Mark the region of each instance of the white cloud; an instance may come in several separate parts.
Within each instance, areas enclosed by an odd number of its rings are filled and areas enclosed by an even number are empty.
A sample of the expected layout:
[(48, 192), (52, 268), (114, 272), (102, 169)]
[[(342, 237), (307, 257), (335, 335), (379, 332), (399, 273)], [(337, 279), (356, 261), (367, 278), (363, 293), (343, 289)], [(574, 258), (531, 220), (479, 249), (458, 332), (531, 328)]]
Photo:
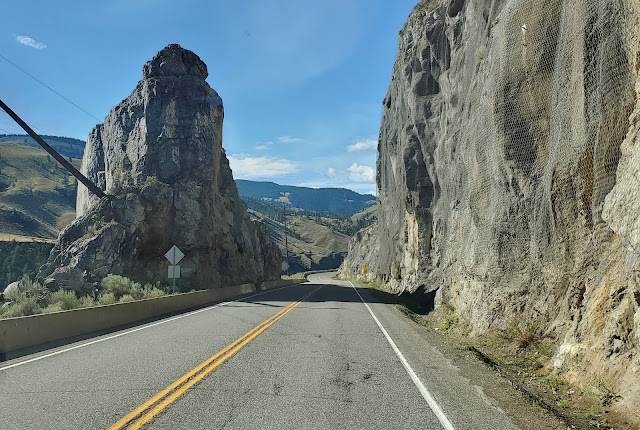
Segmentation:
[(327, 170), (327, 176), (332, 178), (336, 177), (336, 170), (334, 168), (330, 167)]
[(35, 40), (28, 36), (26, 36), (20, 35), (15, 38), (18, 43), (34, 48), (40, 50), (44, 49), (48, 46)]
[(286, 159), (279, 159), (272, 157), (265, 156), (253, 157), (247, 154), (236, 154), (227, 156), (234, 174), (234, 178), (239, 179), (250, 179), (271, 178), (295, 173), (299, 171), (298, 164)]
[(253, 147), (254, 149), (259, 150), (265, 150), (270, 149), (270, 146), (274, 144), (273, 143), (272, 141), (268, 141), (266, 142), (260, 143)]
[(354, 144), (350, 145), (346, 148), (348, 152), (372, 152), (377, 150), (377, 143), (378, 143), (376, 139), (364, 139), (366, 140), (359, 141)]
[(358, 183), (375, 183), (375, 169), (369, 166), (360, 165), (355, 161), (347, 170), (352, 173), (349, 174), (350, 181), (351, 180)]
[(278, 142), (285, 143), (299, 143), (303, 142), (303, 139), (295, 137), (287, 136), (282, 136), (277, 138)]

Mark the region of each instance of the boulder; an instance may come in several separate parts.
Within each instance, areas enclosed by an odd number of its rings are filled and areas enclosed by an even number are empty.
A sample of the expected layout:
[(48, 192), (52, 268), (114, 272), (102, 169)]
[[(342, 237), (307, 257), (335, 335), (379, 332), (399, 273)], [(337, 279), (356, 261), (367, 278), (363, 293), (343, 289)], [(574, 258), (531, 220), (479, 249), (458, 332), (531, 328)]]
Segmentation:
[(15, 281), (13, 282), (8, 284), (2, 292), (5, 296), (12, 291), (17, 290), (19, 285), (19, 281)]

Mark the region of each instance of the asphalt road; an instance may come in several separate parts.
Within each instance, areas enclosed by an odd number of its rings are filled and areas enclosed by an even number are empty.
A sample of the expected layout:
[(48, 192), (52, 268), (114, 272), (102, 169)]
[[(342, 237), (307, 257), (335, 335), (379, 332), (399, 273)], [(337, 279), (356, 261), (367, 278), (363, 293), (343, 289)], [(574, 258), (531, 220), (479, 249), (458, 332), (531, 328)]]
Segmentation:
[(516, 429), (515, 425), (480, 389), (461, 376), (454, 366), (419, 335), (412, 323), (367, 289), (353, 287), (350, 282), (331, 280), (332, 273), (312, 275), (309, 282), (277, 289), (170, 318), (47, 351), (0, 363), (0, 429), (95, 429), (120, 428), (205, 429), (239, 428), (249, 429)]

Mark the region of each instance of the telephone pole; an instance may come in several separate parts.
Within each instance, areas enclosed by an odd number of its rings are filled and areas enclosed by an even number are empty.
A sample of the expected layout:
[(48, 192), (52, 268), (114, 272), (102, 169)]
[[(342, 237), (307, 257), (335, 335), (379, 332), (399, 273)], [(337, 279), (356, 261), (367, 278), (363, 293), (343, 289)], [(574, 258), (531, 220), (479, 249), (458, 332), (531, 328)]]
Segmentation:
[(287, 276), (289, 276), (290, 267), (289, 266), (289, 260), (288, 243), (287, 234), (286, 213), (286, 204), (287, 203), (283, 202), (283, 213), (284, 223), (285, 243), (286, 256), (287, 268)]
[(0, 99), (0, 107), (45, 150), (80, 182), (88, 188), (93, 193), (100, 198), (106, 197), (105, 193), (97, 186), (76, 169), (75, 167), (49, 145), (34, 131), (14, 112)]

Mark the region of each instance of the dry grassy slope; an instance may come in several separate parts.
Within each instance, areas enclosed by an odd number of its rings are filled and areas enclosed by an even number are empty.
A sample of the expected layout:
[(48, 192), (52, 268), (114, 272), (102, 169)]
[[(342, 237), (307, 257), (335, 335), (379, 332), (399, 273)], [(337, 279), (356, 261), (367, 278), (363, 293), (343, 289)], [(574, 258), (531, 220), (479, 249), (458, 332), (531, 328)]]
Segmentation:
[(374, 204), (356, 213), (351, 216), (351, 219), (353, 223), (357, 223), (359, 220), (367, 218), (376, 217), (377, 215), (377, 204)]
[[(52, 147), (63, 156), (80, 159), (83, 155), (85, 143), (83, 140), (73, 138), (57, 136), (41, 135), (42, 138)], [(38, 149), (42, 148), (31, 137), (25, 134), (21, 135), (12, 135), (0, 134), (0, 143), (5, 142), (18, 144)]]
[[(75, 218), (75, 180), (55, 160), (42, 150), (6, 142), (0, 142), (0, 235), (17, 235), (50, 239), (55, 238), (60, 230)], [(79, 167), (80, 160), (73, 160), (74, 166)]]
[[(350, 237), (341, 233), (332, 231), (329, 227), (316, 223), (311, 217), (296, 215), (287, 215), (287, 223), (288, 245), (290, 257), (291, 271), (295, 272), (307, 270), (337, 268), (346, 254)], [(273, 239), (285, 255), (285, 249), (284, 225), (265, 216), (257, 211), (249, 210), (250, 215), (255, 219), (263, 221), (267, 227)], [(324, 218), (326, 222), (331, 222), (331, 218)]]

